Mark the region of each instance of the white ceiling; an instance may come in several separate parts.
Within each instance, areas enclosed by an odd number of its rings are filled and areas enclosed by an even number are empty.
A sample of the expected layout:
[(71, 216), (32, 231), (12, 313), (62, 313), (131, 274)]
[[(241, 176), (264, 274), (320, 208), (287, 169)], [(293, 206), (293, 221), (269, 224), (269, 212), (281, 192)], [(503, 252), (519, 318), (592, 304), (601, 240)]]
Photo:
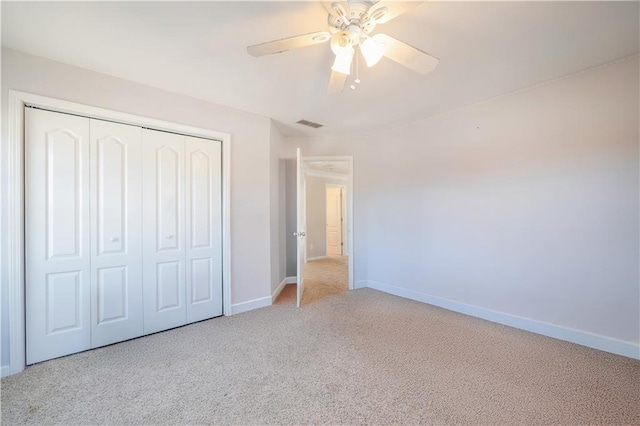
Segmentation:
[[(8, 47), (156, 87), (271, 117), (277, 120), (286, 135), (302, 134), (315, 135), (360, 133), (380, 127), (405, 123), (517, 90), (637, 53), (639, 49), (639, 2), (430, 2), (419, 5), (409, 12), (375, 29), (413, 45), (439, 58), (441, 63), (432, 74), (420, 76), (385, 58), (373, 68), (360, 67), (361, 83), (356, 91), (348, 90), (335, 97), (325, 93), (332, 60), (329, 44), (322, 44), (267, 57), (255, 58), (246, 53), (246, 46), (327, 28), (325, 7), (319, 2), (67, 2), (10, 2), (2, 1), (2, 44)], [(318, 130), (293, 124), (301, 118), (325, 125)]]

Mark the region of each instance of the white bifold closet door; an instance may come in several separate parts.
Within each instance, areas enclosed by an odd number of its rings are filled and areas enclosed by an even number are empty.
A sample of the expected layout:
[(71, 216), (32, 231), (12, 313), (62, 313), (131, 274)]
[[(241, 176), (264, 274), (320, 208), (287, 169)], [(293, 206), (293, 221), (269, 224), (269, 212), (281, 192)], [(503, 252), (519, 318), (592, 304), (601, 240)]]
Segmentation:
[(26, 272), (27, 364), (32, 363), (128, 339), (142, 335), (142, 257), (140, 231), (141, 217), (140, 168), (140, 128), (30, 108), (26, 112)]
[(141, 127), (90, 119), (91, 200), (91, 347), (97, 347), (143, 335), (143, 317), (141, 215)]
[(186, 281), (187, 323), (222, 315), (222, 217), (221, 142), (214, 141), (185, 136), (186, 190), (185, 194), (186, 208)]
[(26, 165), (25, 190), (26, 308), (27, 364), (69, 354), (90, 348), (91, 340), (90, 309), (90, 237), (89, 136), (90, 126), (89, 119), (40, 110), (26, 109), (25, 142), (25, 159)]
[(144, 308), (144, 334), (163, 330), (222, 314), (221, 223), (221, 147), (219, 142), (204, 140), (166, 132), (143, 129), (143, 180)]
[(27, 364), (33, 363), (117, 342), (222, 314), (221, 142), (213, 141), (65, 114), (27, 108), (25, 131), (26, 334)]

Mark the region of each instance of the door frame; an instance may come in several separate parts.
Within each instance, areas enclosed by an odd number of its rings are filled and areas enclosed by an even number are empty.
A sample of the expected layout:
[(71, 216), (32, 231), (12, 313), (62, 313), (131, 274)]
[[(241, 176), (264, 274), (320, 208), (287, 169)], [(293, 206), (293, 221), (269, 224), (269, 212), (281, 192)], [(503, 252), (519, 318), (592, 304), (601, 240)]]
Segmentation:
[[(348, 189), (346, 184), (325, 183), (325, 211), (326, 207), (327, 192), (328, 188), (341, 188), (341, 203), (340, 207), (341, 211), (341, 231), (342, 255), (348, 255), (346, 248), (348, 246), (348, 242), (345, 237), (346, 235), (347, 223), (344, 223), (343, 224), (344, 216), (347, 216), (347, 222), (349, 219), (347, 205), (347, 199), (342, 199), (344, 196), (344, 192), (348, 192), (347, 189)], [(325, 250), (327, 257), (329, 256), (329, 244), (328, 231), (325, 225), (325, 241), (326, 245)]]
[(231, 134), (219, 132), (91, 106), (24, 92), (10, 90), (8, 101), (7, 184), (7, 205), (4, 210), (7, 216), (7, 264), (2, 267), (6, 268), (9, 287), (9, 371), (3, 371), (3, 376), (17, 373), (24, 370), (26, 364), (25, 289), (24, 188), (24, 131), (25, 119), (24, 110), (27, 105), (53, 111), (154, 129), (214, 140), (222, 142), (222, 264), (223, 286), (223, 315), (231, 315), (231, 251), (230, 228), (230, 150)]
[[(348, 286), (349, 290), (355, 289), (354, 282), (354, 259), (355, 255), (354, 234), (353, 193), (354, 195), (353, 184), (353, 156), (308, 156), (302, 158), (302, 162), (313, 161), (347, 161), (349, 166), (346, 185), (347, 191), (347, 221), (346, 238), (349, 249), (348, 264), (349, 272), (348, 270), (349, 281)], [(305, 175), (325, 177), (336, 177), (336, 174), (332, 174), (324, 172), (306, 171)]]

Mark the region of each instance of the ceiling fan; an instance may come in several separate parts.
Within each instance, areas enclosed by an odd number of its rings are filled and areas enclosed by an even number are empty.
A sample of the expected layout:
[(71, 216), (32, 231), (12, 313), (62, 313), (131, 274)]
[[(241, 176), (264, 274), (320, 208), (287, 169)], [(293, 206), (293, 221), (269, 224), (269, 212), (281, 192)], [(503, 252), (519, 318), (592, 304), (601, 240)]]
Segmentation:
[(385, 23), (407, 10), (407, 4), (399, 2), (387, 2), (386, 6), (377, 5), (381, 0), (349, 0), (345, 2), (335, 2), (326, 7), (329, 11), (328, 20), (329, 31), (320, 31), (250, 46), (247, 49), (248, 53), (256, 57), (283, 52), (293, 49), (329, 41), (335, 58), (327, 91), (330, 95), (342, 92), (351, 69), (356, 50), (360, 51), (368, 67), (372, 67), (384, 56), (420, 74), (427, 74), (437, 66), (439, 60), (423, 51), (382, 33), (370, 36), (377, 24)]

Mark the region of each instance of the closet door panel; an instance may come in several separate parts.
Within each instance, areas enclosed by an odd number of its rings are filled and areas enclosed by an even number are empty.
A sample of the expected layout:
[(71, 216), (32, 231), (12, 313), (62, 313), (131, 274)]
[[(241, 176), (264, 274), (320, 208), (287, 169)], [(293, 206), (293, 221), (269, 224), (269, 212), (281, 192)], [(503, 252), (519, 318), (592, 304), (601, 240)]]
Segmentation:
[(151, 333), (186, 324), (185, 277), (184, 193), (184, 136), (158, 131), (142, 129), (143, 151), (143, 254), (144, 312), (144, 333)]
[[(130, 292), (129, 283), (129, 273), (127, 265), (117, 267), (101, 268), (97, 269), (96, 294), (97, 300), (95, 313), (97, 317), (96, 325), (104, 327), (109, 323), (118, 322), (122, 322), (130, 319), (130, 315), (136, 315), (135, 308), (132, 310), (129, 304), (130, 298), (128, 293)], [(132, 324), (134, 329), (138, 324)], [(97, 346), (94, 339), (93, 346)], [(128, 337), (124, 336), (125, 337), (119, 340), (124, 340)], [(135, 335), (141, 335), (141, 331)], [(95, 339), (95, 332), (92, 337)]]
[(90, 311), (89, 184), (89, 119), (41, 110), (26, 108), (25, 113), (25, 186), (26, 336), (27, 365), (34, 363), (88, 349), (90, 345)]
[(141, 128), (127, 125), (91, 119), (90, 124), (91, 150), (91, 230), (92, 237), (91, 288), (92, 348), (133, 338), (142, 335), (143, 327), (141, 215)]
[(186, 249), (187, 315), (187, 322), (193, 322), (222, 315), (222, 239), (221, 216), (222, 209), (221, 178), (221, 142), (190, 137), (185, 137), (186, 177)]
[(211, 258), (202, 258), (200, 259), (192, 259), (190, 263), (190, 283), (191, 295), (190, 302), (192, 306), (195, 305), (213, 300), (212, 288), (213, 278), (213, 263)]

